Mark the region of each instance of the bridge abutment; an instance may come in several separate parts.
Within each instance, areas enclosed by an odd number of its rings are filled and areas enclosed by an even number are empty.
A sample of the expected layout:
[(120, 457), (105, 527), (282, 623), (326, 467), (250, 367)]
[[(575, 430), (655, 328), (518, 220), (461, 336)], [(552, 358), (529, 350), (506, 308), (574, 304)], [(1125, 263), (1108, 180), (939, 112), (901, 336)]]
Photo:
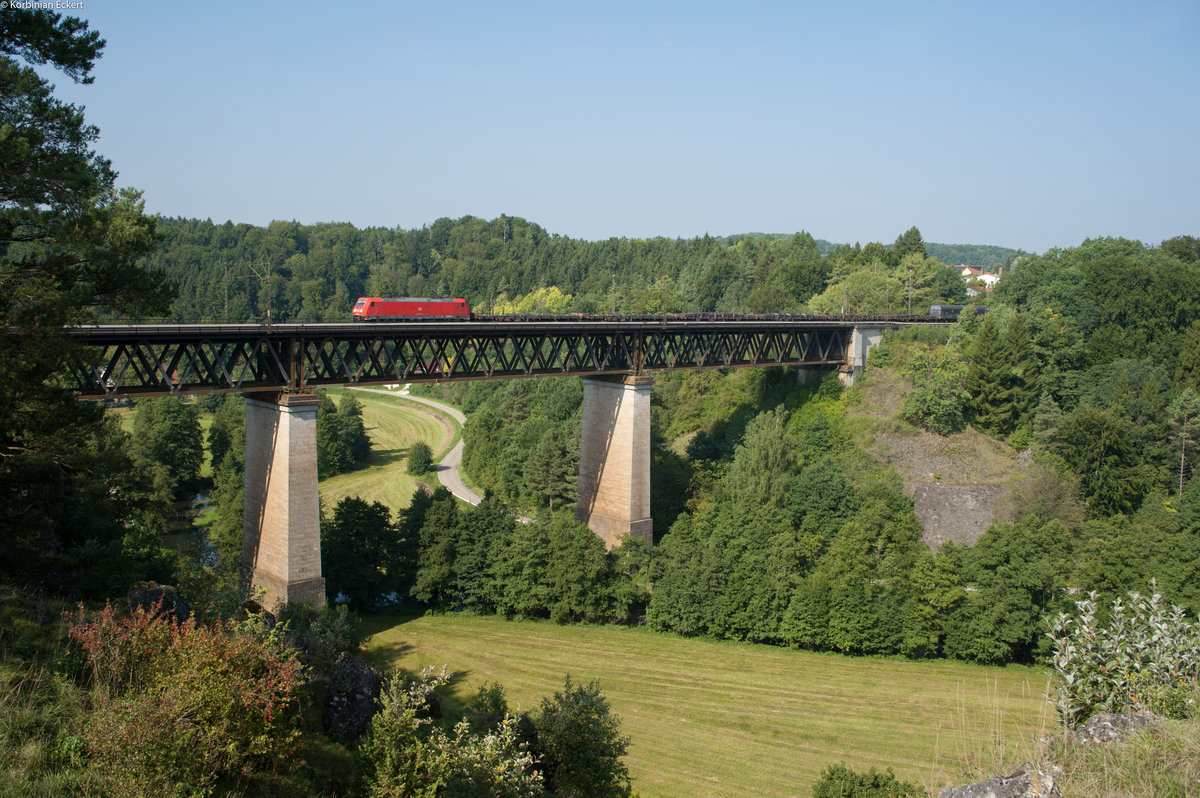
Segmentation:
[(246, 451), (244, 493), (243, 582), (246, 587), (265, 590), (263, 605), (272, 612), (285, 603), (303, 602), (319, 608), (325, 604), (325, 585), (321, 571), (316, 439), (316, 418), (320, 397), (308, 394), (280, 394), (271, 401), (246, 397)]
[(603, 539), (608, 549), (617, 545), (621, 536), (630, 533), (652, 543), (652, 521), (650, 515), (650, 399), (652, 378), (647, 376), (584, 377), (583, 417), (576, 518), (584, 522)]
[(852, 331), (845, 364), (840, 369), (839, 377), (844, 386), (853, 385), (856, 380), (862, 373), (865, 367), (870, 349), (879, 343), (885, 330), (881, 328), (868, 328), (855, 326)]

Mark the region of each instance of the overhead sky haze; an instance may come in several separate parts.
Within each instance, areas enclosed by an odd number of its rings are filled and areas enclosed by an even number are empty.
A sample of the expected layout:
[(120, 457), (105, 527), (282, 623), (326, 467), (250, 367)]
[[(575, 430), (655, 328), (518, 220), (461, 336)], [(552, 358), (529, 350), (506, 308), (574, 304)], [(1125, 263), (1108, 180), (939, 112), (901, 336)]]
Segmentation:
[(582, 3), (564, 2), (154, 3), (84, 0), (82, 15), (109, 43), (88, 87), (47, 71), (63, 97), (86, 106), (87, 120), (102, 130), (98, 150), (113, 161), (123, 184), (144, 189), (148, 210), (167, 215), (264, 224), (273, 219), (411, 228), (445, 217), (520, 215), (555, 233), (583, 239), (806, 231), (833, 242), (890, 241), (914, 224), (928, 241), (1001, 245), (1035, 252), (1109, 234), (1155, 243), (1178, 234), (1200, 235), (1200, 103), (1200, 2), (1178, 2)]

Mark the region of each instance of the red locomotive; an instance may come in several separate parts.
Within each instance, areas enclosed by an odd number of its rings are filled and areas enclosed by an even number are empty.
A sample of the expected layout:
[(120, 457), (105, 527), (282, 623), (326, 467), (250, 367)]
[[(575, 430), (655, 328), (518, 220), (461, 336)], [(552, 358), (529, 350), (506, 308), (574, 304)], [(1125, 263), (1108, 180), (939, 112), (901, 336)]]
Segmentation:
[(357, 300), (352, 312), (355, 321), (381, 321), (434, 320), (471, 320), (471, 313), (466, 300), (459, 298), (450, 299), (430, 298), (397, 298), (363, 297)]

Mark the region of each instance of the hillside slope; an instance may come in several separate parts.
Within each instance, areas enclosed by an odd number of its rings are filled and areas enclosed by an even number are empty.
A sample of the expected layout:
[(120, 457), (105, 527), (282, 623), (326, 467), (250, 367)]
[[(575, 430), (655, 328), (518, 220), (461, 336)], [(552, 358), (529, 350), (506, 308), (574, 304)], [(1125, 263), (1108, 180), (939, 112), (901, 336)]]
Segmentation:
[(924, 528), (924, 540), (933, 549), (950, 540), (973, 544), (986, 530), (996, 516), (996, 509), (1011, 479), (1023, 473), (1029, 462), (1028, 452), (1018, 453), (1005, 444), (970, 428), (961, 433), (945, 436), (923, 431), (898, 419), (905, 393), (912, 388), (910, 382), (889, 369), (870, 367), (852, 390), (852, 401), (847, 412), (859, 444), (881, 464), (895, 468), (903, 478), (906, 494), (913, 498), (915, 511)]

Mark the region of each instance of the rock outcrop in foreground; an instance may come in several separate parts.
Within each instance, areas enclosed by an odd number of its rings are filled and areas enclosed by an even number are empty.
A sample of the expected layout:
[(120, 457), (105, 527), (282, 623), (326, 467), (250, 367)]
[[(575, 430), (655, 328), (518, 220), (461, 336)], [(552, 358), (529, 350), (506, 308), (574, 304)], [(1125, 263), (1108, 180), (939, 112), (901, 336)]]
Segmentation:
[(957, 788), (945, 788), (939, 793), (939, 798), (1063, 798), (1053, 777), (1049, 774), (1023, 766), (1008, 775)]

